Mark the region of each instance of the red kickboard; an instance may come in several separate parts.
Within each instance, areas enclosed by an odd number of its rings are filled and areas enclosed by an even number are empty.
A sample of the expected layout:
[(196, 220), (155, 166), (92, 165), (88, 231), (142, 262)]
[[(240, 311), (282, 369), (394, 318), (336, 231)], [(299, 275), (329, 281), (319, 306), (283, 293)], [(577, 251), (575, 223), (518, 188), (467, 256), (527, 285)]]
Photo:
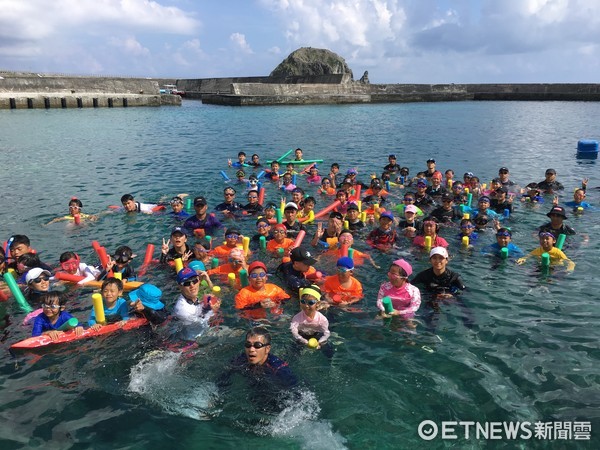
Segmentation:
[(91, 329), (85, 329), (81, 335), (77, 336), (74, 330), (70, 330), (63, 333), (54, 342), (48, 335), (43, 335), (29, 338), (16, 343), (11, 346), (11, 349), (28, 349), (40, 347), (52, 344), (62, 343), (89, 338), (114, 332), (120, 330), (128, 331), (129, 330), (138, 328), (149, 323), (146, 318), (131, 318), (121, 328), (117, 323), (106, 325), (96, 331)]

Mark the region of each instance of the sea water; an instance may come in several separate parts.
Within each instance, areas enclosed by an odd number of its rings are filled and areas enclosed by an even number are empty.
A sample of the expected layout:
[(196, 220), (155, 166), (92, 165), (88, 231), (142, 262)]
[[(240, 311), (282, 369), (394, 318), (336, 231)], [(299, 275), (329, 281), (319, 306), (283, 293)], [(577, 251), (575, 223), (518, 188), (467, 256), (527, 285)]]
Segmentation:
[[(2, 448), (159, 448), (353, 448), (486, 447), (489, 442), (459, 433), (459, 439), (423, 441), (418, 425), (429, 419), (441, 429), (443, 421), (528, 422), (591, 424), (591, 441), (502, 438), (502, 446), (596, 448), (600, 413), (598, 279), (600, 211), (588, 211), (576, 217), (569, 210), (569, 222), (579, 234), (569, 238), (565, 251), (578, 265), (572, 274), (558, 268), (545, 276), (533, 260), (523, 266), (478, 255), (478, 249), (494, 240), (492, 232), (483, 233), (473, 251), (462, 252), (454, 230), (441, 231), (450, 243), (450, 268), (460, 273), (468, 287), (460, 302), (443, 303), (433, 328), (426, 320), (424, 303), (414, 329), (401, 322), (378, 319), (374, 300), (391, 261), (401, 256), (412, 262), (415, 273), (428, 267), (427, 256), (405, 244), (390, 254), (372, 253), (381, 270), (365, 264), (354, 273), (363, 283), (366, 297), (352, 309), (331, 309), (328, 314), (335, 353), (330, 360), (320, 352), (294, 347), (288, 326), (299, 305), (288, 301), (281, 316), (268, 318), (265, 323), (274, 335), (272, 352), (285, 359), (302, 382), (295, 398), (265, 399), (240, 378), (225, 389), (216, 385), (228, 362), (242, 351), (243, 333), (252, 325), (233, 310), (233, 293), (223, 288), (223, 328), (191, 348), (172, 327), (146, 328), (29, 352), (9, 353), (8, 346), (31, 333), (14, 301), (1, 304), (3, 353), (0, 359), (0, 443)], [(141, 261), (148, 242), (159, 246), (176, 223), (169, 216), (127, 215), (107, 212), (127, 192), (143, 203), (167, 200), (177, 193), (206, 196), (211, 207), (222, 201), (223, 169), (234, 179), (226, 159), (236, 159), (238, 151), (260, 154), (263, 164), (298, 146), (307, 159), (323, 158), (322, 175), (334, 161), (343, 169), (357, 168), (362, 182), (381, 172), (391, 152), (415, 175), (433, 157), (441, 170), (454, 169), (457, 179), (470, 170), (487, 183), (505, 165), (520, 185), (542, 180), (546, 168), (554, 167), (566, 188), (559, 200), (568, 201), (583, 178), (589, 178), (588, 201), (600, 208), (600, 179), (597, 161), (575, 159), (577, 140), (600, 137), (599, 103), (559, 102), (480, 102), (235, 108), (211, 106), (184, 100), (182, 107), (0, 111), (0, 161), (4, 191), (0, 199), (0, 231), (5, 241), (12, 233), (29, 235), (42, 260), (56, 266), (61, 251), (76, 250), (84, 261), (97, 263), (90, 243), (96, 239), (111, 252), (119, 245), (130, 245)], [(515, 243), (527, 252), (538, 246), (534, 230), (546, 221), (552, 198), (542, 205), (519, 204), (509, 221)], [(47, 225), (55, 217), (65, 215), (70, 197), (81, 198), (85, 213), (100, 213), (99, 221), (76, 226), (63, 222)], [(144, 279), (160, 286), (170, 307), (178, 292), (170, 268), (151, 267)], [(83, 322), (90, 312), (91, 290), (69, 291), (69, 309)], [(267, 199), (279, 203), (281, 193), (267, 184)], [(246, 232), (254, 232), (253, 220), (236, 223)], [(333, 274), (333, 261), (321, 261), (321, 270)], [(244, 186), (236, 186), (239, 201), (245, 203)], [(365, 250), (364, 240), (358, 236), (354, 247)], [(318, 198), (317, 211), (330, 200)], [(266, 258), (271, 272), (277, 262)]]

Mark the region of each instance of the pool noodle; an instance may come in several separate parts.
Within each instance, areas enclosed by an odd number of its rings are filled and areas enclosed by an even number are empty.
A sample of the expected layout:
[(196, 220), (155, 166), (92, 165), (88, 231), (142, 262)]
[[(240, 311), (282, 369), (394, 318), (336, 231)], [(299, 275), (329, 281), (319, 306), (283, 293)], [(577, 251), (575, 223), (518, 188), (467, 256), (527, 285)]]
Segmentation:
[(317, 219), (325, 215), (338, 206), (342, 205), (338, 199), (331, 204), (318, 212), (314, 214), (314, 219)]
[(72, 317), (57, 329), (60, 331), (66, 331), (74, 328), (78, 326), (79, 323), (77, 318), (73, 317)]
[(262, 186), (259, 190), (258, 198), (258, 202), (261, 206), (264, 204), (265, 192), (265, 188), (263, 187)]
[(6, 272), (3, 276), (6, 283), (9, 289), (13, 295), (17, 303), (23, 312), (28, 313), (32, 312), (33, 308), (29, 305), (19, 287), (14, 277), (10, 272)]
[[(296, 164), (303, 163), (301, 164), (308, 163), (323, 163), (324, 160), (322, 159), (316, 159), (312, 160), (303, 160), (299, 161), (293, 160), (282, 161), (276, 160), (281, 164)], [(266, 162), (269, 163), (269, 161)]]
[(221, 170), (220, 173), (225, 181), (230, 181), (230, 179), (227, 174), (226, 174), (224, 170)]
[(563, 247), (566, 239), (566, 235), (562, 233), (558, 236), (558, 238), (555, 246), (560, 250), (562, 250)]
[(245, 287), (249, 285), (248, 274), (246, 270), (245, 269), (241, 269), (239, 272), (241, 284), (242, 287)]
[(242, 247), (245, 255), (248, 256), (249, 252), (250, 237), (246, 236), (245, 235), (242, 239)]
[(306, 231), (304, 230), (300, 230), (297, 235), (293, 244), (293, 248), (301, 247), (300, 246), (306, 234)]
[(394, 309), (393, 308), (392, 302), (390, 297), (388, 296), (386, 296), (381, 299), (385, 312), (388, 314), (392, 313)]
[(92, 296), (92, 300), (96, 321), (97, 323), (104, 324), (106, 321), (104, 310), (103, 300), (102, 299), (102, 295), (98, 293), (94, 293)]
[(264, 236), (260, 236), (259, 240), (260, 250), (266, 250), (266, 237)]
[(175, 258), (174, 260), (174, 264), (176, 273), (179, 273), (184, 267), (183, 263), (182, 258)]

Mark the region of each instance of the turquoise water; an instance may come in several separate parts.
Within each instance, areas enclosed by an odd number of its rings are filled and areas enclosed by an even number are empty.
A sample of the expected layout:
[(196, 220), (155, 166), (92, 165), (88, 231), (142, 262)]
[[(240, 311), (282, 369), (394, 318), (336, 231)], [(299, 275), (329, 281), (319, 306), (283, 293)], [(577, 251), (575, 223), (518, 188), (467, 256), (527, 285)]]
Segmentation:
[[(356, 310), (328, 312), (336, 354), (330, 361), (319, 352), (294, 352), (287, 324), (298, 307), (289, 301), (284, 316), (270, 318), (275, 354), (285, 357), (303, 382), (300, 398), (284, 406), (281, 412), (263, 412), (242, 380), (220, 393), (213, 384), (227, 362), (242, 350), (240, 333), (249, 325), (234, 312), (231, 292), (224, 293), (225, 331), (203, 342), (197, 352), (185, 357), (166, 349), (177, 339), (170, 328), (144, 329), (30, 353), (9, 354), (8, 347), (28, 334), (16, 305), (0, 304), (2, 327), (0, 444), (3, 449), (54, 445), (60, 448), (141, 448), (178, 445), (182, 448), (345, 448), (484, 447), (491, 443), (479, 439), (421, 441), (416, 429), (423, 420), (441, 421), (591, 421), (593, 439), (598, 435), (600, 403), (598, 368), (598, 252), (599, 212), (568, 219), (579, 233), (565, 251), (578, 264), (572, 275), (558, 269), (548, 277), (541, 276), (534, 263), (519, 267), (461, 251), (452, 239), (450, 268), (461, 273), (469, 289), (462, 297), (464, 305), (443, 304), (435, 330), (425, 325), (423, 307), (415, 331), (397, 322), (385, 323), (376, 317), (375, 295), (390, 262), (399, 254), (411, 261), (416, 272), (429, 266), (425, 257), (405, 246), (392, 255), (373, 254), (381, 270), (365, 265), (356, 272), (367, 294)], [(74, 249), (88, 262), (95, 261), (90, 241), (97, 240), (110, 250), (127, 243), (141, 258), (148, 243), (159, 244), (174, 224), (168, 216), (103, 215), (97, 223), (74, 228), (62, 223), (46, 225), (52, 218), (66, 213), (69, 197), (77, 195), (88, 213), (104, 211), (125, 193), (133, 193), (138, 200), (151, 202), (183, 192), (207, 196), (210, 206), (221, 201), (224, 184), (219, 172), (239, 150), (260, 154), (262, 161), (278, 157), (289, 148), (302, 147), (306, 156), (339, 162), (343, 169), (359, 167), (359, 179), (367, 180), (372, 172), (380, 173), (391, 152), (414, 173), (425, 168), (425, 160), (434, 156), (440, 169), (452, 168), (460, 175), (469, 169), (488, 182), (502, 165), (511, 168), (511, 177), (522, 185), (543, 179), (545, 168), (556, 167), (567, 198), (583, 177), (590, 177), (590, 187), (600, 186), (598, 163), (575, 159), (577, 139), (600, 137), (600, 104), (567, 102), (481, 102), (381, 105), (241, 108), (214, 107), (186, 100), (181, 108), (154, 108), (12, 111), (0, 111), (0, 160), (5, 193), (0, 199), (0, 229), (4, 240), (14, 233), (28, 234), (43, 260), (56, 265), (60, 252)], [(532, 230), (546, 221), (547, 204), (539, 209), (520, 207), (511, 220), (514, 242), (527, 252), (537, 246)], [(501, 446), (596, 448), (599, 442), (530, 440), (493, 442)], [(176, 298), (176, 288), (170, 274), (155, 267), (145, 277), (162, 288), (168, 303)], [(90, 290), (70, 293), (72, 312), (83, 320), (90, 310)], [(599, 207), (599, 190), (589, 190), (588, 200)], [(479, 247), (493, 240), (490, 234), (480, 237)], [(323, 261), (321, 268), (330, 273), (333, 262)], [(240, 223), (242, 229), (253, 230), (253, 223)], [(268, 199), (278, 195), (269, 185)], [(357, 239), (356, 247), (364, 250), (364, 243)]]

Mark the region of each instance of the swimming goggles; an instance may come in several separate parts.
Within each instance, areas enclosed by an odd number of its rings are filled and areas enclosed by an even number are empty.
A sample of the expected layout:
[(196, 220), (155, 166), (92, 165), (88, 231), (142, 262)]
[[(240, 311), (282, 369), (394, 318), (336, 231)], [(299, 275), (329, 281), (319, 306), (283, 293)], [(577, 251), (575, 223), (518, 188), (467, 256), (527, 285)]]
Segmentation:
[(341, 273), (345, 273), (352, 270), (354, 269), (350, 269), (345, 267), (337, 267), (337, 271)]
[(225, 236), (227, 239), (237, 239), (239, 236), (239, 234), (229, 234)]
[(496, 236), (501, 236), (510, 237), (512, 236), (510, 232), (504, 231), (500, 232), (498, 232), (497, 231)]
[(255, 279), (258, 278), (264, 278), (268, 275), (267, 274), (266, 272), (262, 272), (258, 273), (253, 273), (249, 275), (249, 278)]
[(300, 299), (300, 303), (306, 305), (313, 306), (318, 302), (315, 300), (310, 300)]
[(260, 224), (259, 225), (258, 223), (257, 228), (261, 229), (262, 228), (268, 228), (270, 225), (262, 223)]
[(253, 347), (256, 349), (260, 349), (269, 345), (271, 344), (267, 343), (257, 342), (252, 342), (246, 341), (244, 345), (246, 347), (244, 348), (249, 348)]
[(53, 309), (59, 309), (60, 307), (60, 305), (58, 304), (41, 304), (42, 308)]
[(60, 263), (62, 269), (66, 271), (72, 270), (76, 270), (79, 266), (79, 260), (77, 259), (71, 259)]

